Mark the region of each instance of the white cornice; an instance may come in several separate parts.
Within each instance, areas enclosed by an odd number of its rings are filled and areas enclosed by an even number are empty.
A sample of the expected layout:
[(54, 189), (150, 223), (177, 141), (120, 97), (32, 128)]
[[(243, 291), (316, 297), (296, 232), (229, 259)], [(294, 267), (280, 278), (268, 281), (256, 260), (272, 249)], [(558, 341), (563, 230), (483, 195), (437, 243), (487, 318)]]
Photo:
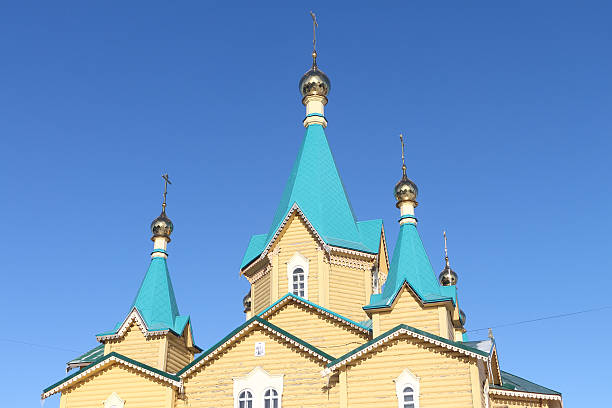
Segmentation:
[(101, 342), (109, 340), (118, 339), (123, 337), (133, 322), (135, 322), (140, 329), (144, 336), (148, 337), (161, 336), (166, 334), (170, 331), (168, 329), (162, 330), (150, 330), (147, 326), (145, 321), (135, 306), (130, 313), (126, 318), (116, 333), (107, 335), (100, 335), (96, 336), (97, 340)]
[(521, 398), (541, 399), (552, 400), (562, 400), (561, 395), (536, 393), (511, 390), (504, 390), (493, 388), (489, 388), (489, 394)]

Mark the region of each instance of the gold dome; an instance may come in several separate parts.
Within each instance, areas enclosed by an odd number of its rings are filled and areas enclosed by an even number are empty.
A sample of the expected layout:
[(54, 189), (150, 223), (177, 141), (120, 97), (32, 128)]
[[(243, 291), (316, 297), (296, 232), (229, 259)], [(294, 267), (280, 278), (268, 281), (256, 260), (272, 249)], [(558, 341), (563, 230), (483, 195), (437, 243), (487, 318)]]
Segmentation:
[(152, 241), (157, 237), (166, 237), (170, 241), (170, 236), (173, 230), (173, 224), (171, 220), (167, 216), (164, 210), (151, 224), (151, 230), (153, 234)]
[(416, 200), (418, 193), (418, 188), (415, 183), (406, 176), (405, 170), (402, 178), (396, 185), (394, 190), (394, 194), (397, 201), (398, 208), (401, 202), (411, 201), (415, 203), (415, 208), (418, 204)]
[(331, 87), (330, 81), (326, 74), (317, 67), (316, 63), (314, 63), (311, 69), (306, 72), (299, 81), (299, 86), (302, 97), (317, 95), (320, 96), (327, 97)]
[(446, 265), (442, 272), (440, 273), (439, 277), (439, 281), (442, 286), (447, 286), (456, 285), (458, 279), (458, 275), (451, 269), (449, 265)]

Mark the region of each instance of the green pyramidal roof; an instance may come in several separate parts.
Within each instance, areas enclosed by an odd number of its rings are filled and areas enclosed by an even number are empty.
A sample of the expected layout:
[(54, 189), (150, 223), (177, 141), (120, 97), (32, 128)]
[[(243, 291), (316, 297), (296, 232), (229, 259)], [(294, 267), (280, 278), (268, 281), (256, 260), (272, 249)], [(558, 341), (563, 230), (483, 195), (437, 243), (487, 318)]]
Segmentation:
[(381, 220), (357, 222), (333, 158), (323, 127), (316, 123), (307, 127), (303, 143), (300, 149), (268, 233), (253, 236), (245, 253), (241, 267), (242, 268), (260, 255), (273, 238), (289, 213), (296, 205), (326, 244), (372, 253), (378, 253), (382, 224)]
[[(170, 276), (167, 265), (166, 259), (161, 256), (152, 258), (148, 269), (138, 291), (135, 299), (130, 310), (137, 309), (150, 331), (167, 330), (173, 330), (177, 335), (181, 335), (186, 325), (189, 320), (189, 316), (180, 316)], [(117, 324), (113, 331), (99, 334), (99, 336), (111, 334), (115, 333), (121, 326), (122, 322)]]
[(411, 223), (405, 223), (400, 226), (399, 236), (393, 254), (387, 279), (381, 294), (375, 294), (371, 296), (370, 303), (364, 309), (376, 308), (390, 306), (404, 284), (408, 284), (424, 302), (431, 302), (447, 300), (456, 300), (456, 286), (441, 286), (434, 273), (430, 262), (415, 225)]

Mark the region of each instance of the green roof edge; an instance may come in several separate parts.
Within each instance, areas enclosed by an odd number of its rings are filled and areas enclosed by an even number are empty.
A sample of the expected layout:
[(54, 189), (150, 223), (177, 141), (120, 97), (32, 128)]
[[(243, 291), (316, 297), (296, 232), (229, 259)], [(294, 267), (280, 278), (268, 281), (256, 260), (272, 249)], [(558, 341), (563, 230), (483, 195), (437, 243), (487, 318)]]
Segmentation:
[[(517, 375), (510, 373), (506, 371), (500, 370), (502, 377), (505, 375), (508, 375), (519, 378), (521, 380), (546, 390), (549, 391), (548, 393), (539, 391), (521, 390), (502, 385), (501, 386), (492, 384), (490, 388), (509, 391), (522, 392), (542, 394), (549, 395), (557, 395), (561, 396), (563, 394), (557, 391), (533, 382), (526, 379)], [(503, 382), (503, 377), (501, 381)]]

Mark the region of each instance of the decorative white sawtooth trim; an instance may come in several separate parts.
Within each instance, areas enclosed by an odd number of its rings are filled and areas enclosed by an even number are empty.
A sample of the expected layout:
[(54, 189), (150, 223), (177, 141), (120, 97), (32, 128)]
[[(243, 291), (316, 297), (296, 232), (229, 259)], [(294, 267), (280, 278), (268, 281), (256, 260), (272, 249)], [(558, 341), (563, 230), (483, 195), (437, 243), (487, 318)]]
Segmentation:
[(356, 259), (340, 256), (334, 255), (330, 255), (330, 264), (345, 267), (367, 271), (372, 270), (372, 265), (371, 261), (364, 261)]
[(325, 362), (329, 363), (331, 360), (328, 359), (299, 343), (284, 335), (278, 332), (274, 329), (258, 321), (254, 321), (245, 327), (230, 338), (187, 370), (180, 375), (181, 379), (183, 379), (208, 361), (214, 360), (217, 355), (221, 353), (238, 339), (242, 337), (244, 333), (248, 332), (254, 326), (259, 326), (274, 334), (278, 337), (286, 341), (296, 347), (312, 355)]
[(371, 331), (341, 318), (331, 313), (316, 307), (308, 303), (296, 298), (292, 296), (288, 296), (278, 303), (261, 314), (261, 317), (266, 317), (285, 305), (291, 301), (298, 303), (316, 311), (337, 321), (341, 322), (354, 328), (366, 334)]
[(149, 337), (161, 336), (169, 333), (169, 330), (149, 330), (144, 320), (138, 310), (134, 307), (123, 323), (120, 327), (117, 333), (108, 335), (96, 336), (97, 340), (102, 342), (103, 341), (117, 339), (122, 338), (125, 334), (130, 326), (135, 321), (137, 325), (140, 329), (144, 336)]
[(511, 397), (526, 398), (538, 399), (555, 400), (562, 400), (562, 397), (560, 395), (546, 394), (519, 391), (509, 390), (503, 390), (492, 388), (489, 389), (489, 394), (505, 396)]
[(255, 274), (251, 277), (247, 277), (247, 279), (251, 285), (263, 277), (267, 274), (272, 270), (271, 266), (267, 266)]
[(330, 367), (324, 369), (321, 373), (322, 377), (330, 374), (338, 368), (347, 364), (356, 359), (385, 344), (401, 335), (405, 334), (437, 346), (469, 356), (486, 362), (489, 360), (489, 356), (483, 356), (479, 354), (439, 341), (404, 328), (401, 328), (354, 354)]
[(334, 246), (329, 246), (330, 249), (334, 251), (351, 255), (369, 258), (373, 260), (377, 258), (377, 254), (373, 254), (366, 252), (348, 249), (340, 247)]
[(44, 399), (64, 389), (74, 383), (77, 382), (92, 372), (108, 365), (114, 362), (116, 362), (168, 383), (179, 388), (182, 388), (182, 381), (176, 381), (147, 369), (131, 363), (115, 356), (112, 356), (107, 359), (95, 365), (73, 377), (41, 395), (41, 399)]

